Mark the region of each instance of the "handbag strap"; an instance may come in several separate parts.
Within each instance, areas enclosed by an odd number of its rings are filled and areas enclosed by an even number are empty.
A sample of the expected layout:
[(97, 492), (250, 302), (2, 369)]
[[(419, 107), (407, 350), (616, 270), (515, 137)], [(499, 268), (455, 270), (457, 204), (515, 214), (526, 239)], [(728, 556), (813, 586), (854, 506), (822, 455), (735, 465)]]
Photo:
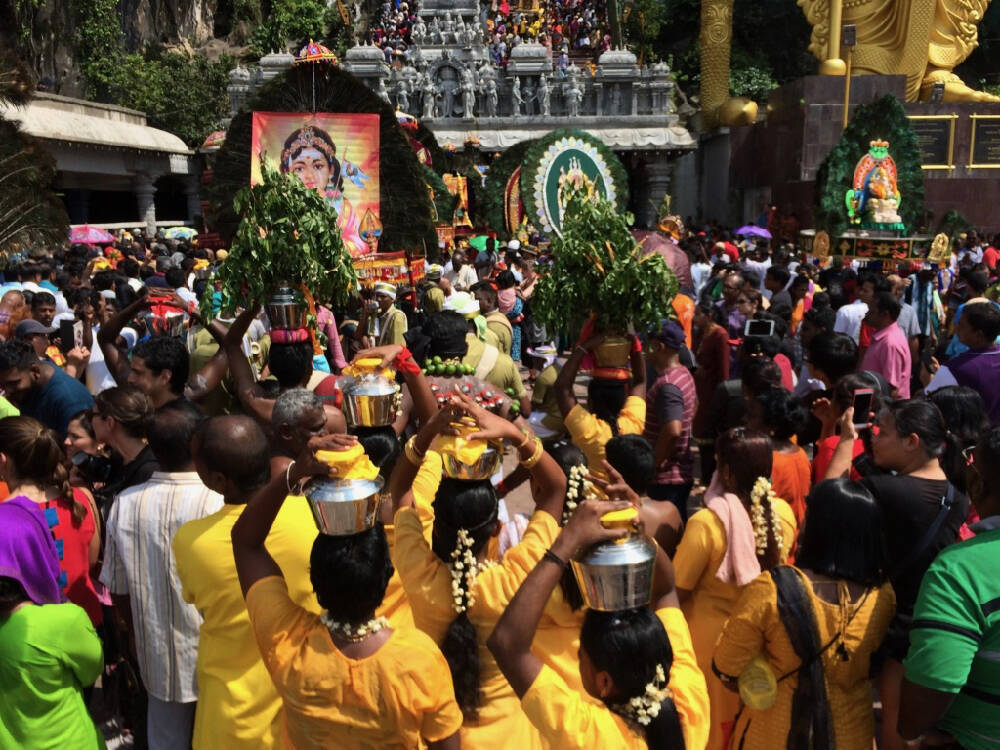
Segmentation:
[(949, 481), (945, 495), (941, 498), (938, 512), (933, 522), (927, 529), (917, 544), (912, 547), (907, 555), (894, 566), (890, 574), (890, 578), (896, 578), (904, 571), (919, 559), (924, 554), (936, 537), (953, 505), (955, 488)]

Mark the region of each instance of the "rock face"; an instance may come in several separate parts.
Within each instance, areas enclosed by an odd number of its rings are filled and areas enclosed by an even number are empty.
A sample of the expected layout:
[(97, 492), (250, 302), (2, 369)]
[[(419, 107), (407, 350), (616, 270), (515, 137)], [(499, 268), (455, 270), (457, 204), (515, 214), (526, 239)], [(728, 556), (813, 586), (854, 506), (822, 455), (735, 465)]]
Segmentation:
[(126, 42), (130, 48), (139, 49), (150, 43), (174, 43), (180, 40), (187, 40), (196, 47), (212, 39), (216, 0), (121, 0), (120, 8)]
[[(119, 17), (126, 47), (130, 51), (140, 51), (150, 44), (175, 45), (183, 41), (197, 48), (213, 40), (214, 20), (219, 0), (120, 0)], [(82, 96), (84, 83), (74, 56), (73, 45), (74, 16), (77, 0), (44, 0), (36, 10), (32, 33), (25, 52), (26, 61), (44, 87), (52, 92), (69, 96)], [(7, 38), (8, 31), (0, 21), (0, 47), (6, 47), (12, 40)]]

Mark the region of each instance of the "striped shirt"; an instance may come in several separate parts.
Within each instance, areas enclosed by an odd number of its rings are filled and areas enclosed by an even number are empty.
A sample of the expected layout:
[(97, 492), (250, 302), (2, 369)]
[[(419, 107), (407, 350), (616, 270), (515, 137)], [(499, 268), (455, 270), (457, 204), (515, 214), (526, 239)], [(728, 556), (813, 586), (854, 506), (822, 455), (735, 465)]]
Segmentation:
[(966, 750), (997, 750), (1000, 746), (1000, 578), (996, 574), (997, 561), (1000, 557), (1000, 517), (994, 516), (972, 525), (977, 537), (951, 546), (941, 551), (924, 576), (915, 608), (910, 635), (911, 644), (905, 663), (907, 679), (926, 688), (954, 694), (955, 698), (937, 726), (952, 735)]
[(195, 472), (158, 472), (153, 473), (149, 481), (135, 486), (119, 494), (107, 519), (106, 546), (101, 582), (114, 594), (129, 596), (140, 674), (148, 693), (163, 701), (192, 702), (198, 698), (195, 670), (201, 617), (195, 607), (183, 600), (171, 544), (175, 533), (185, 523), (214, 513), (224, 505), (222, 496), (206, 488)]
[(647, 392), (646, 420), (643, 435), (654, 447), (665, 424), (672, 421), (682, 421), (681, 431), (674, 453), (665, 464), (659, 467), (655, 480), (656, 485), (683, 484), (693, 481), (693, 455), (691, 449), (691, 439), (692, 425), (698, 402), (695, 383), (690, 371), (682, 365), (677, 365), (659, 375)]

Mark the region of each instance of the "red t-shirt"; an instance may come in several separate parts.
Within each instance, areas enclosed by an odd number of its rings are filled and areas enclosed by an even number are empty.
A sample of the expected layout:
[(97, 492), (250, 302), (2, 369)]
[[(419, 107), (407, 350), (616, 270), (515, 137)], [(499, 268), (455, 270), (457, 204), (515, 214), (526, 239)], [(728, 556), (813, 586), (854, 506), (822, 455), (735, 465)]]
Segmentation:
[[(813, 484), (822, 481), (828, 468), (840, 439), (839, 435), (832, 435), (816, 443), (816, 449), (812, 464)], [(852, 460), (863, 453), (865, 449), (862, 439), (858, 438), (854, 443), (852, 453)], [(850, 473), (850, 479), (859, 482), (862, 478), (852, 466)], [(877, 434), (878, 428), (873, 426), (873, 434)]]
[(103, 610), (90, 573), (89, 546), (96, 530), (92, 509), (86, 494), (77, 488), (73, 488), (74, 497), (85, 509), (85, 516), (80, 522), (73, 519), (71, 503), (62, 498), (38, 504), (45, 515), (55, 540), (61, 572), (60, 585), (68, 600), (84, 609), (95, 627), (103, 622)]
[(1000, 261), (1000, 250), (992, 246), (988, 246), (984, 252), (983, 257), (983, 262), (991, 269), (995, 269), (998, 261)]
[(791, 363), (786, 355), (779, 353), (773, 357), (774, 362), (778, 365), (781, 372), (781, 383), (782, 387), (789, 391), (793, 390), (795, 386)]

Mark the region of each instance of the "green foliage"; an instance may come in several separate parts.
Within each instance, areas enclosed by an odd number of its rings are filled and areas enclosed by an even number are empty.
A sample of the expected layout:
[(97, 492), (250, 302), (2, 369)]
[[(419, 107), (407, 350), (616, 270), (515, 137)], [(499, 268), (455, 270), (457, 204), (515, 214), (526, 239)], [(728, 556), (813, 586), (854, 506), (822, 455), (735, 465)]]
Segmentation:
[(620, 207), (628, 206), (629, 199), (629, 185), (628, 176), (621, 162), (613, 151), (601, 141), (586, 131), (571, 129), (562, 129), (551, 131), (542, 137), (531, 142), (522, 161), (521, 196), (529, 222), (539, 215), (539, 205), (536, 200), (532, 186), (532, 181), (543, 156), (551, 145), (566, 137), (576, 137), (594, 148), (603, 158), (613, 181), (616, 195), (616, 204)]
[(73, 47), (76, 58), (87, 80), (88, 96), (95, 98), (105, 95), (107, 91), (97, 71), (101, 67), (117, 63), (122, 53), (122, 39), (121, 24), (118, 12), (118, 0), (80, 0), (72, 5), (74, 18), (73, 35)]
[(423, 171), (425, 183), (434, 193), (434, 206), (437, 216), (437, 224), (447, 224), (451, 223), (457, 203), (457, 197), (452, 195), (448, 190), (441, 176), (431, 168), (425, 165)]
[(296, 66), (264, 85), (230, 123), (225, 143), (216, 156), (213, 181), (205, 191), (211, 201), (214, 225), (224, 238), (232, 237), (240, 220), (233, 210), (232, 196), (248, 182), (250, 173), (251, 111), (298, 112), (313, 112), (313, 93), (315, 89), (315, 111), (341, 113), (367, 112), (379, 114), (380, 182), (380, 219), (383, 225), (383, 234), (379, 244), (380, 251), (390, 252), (406, 250), (420, 254), (427, 242), (436, 247), (436, 236), (430, 219), (431, 207), (422, 168), (395, 116), (395, 112), (354, 76), (335, 66)]
[(198, 146), (228, 112), (228, 71), (234, 64), (232, 59), (224, 56), (214, 63), (201, 55), (188, 55), (172, 52), (162, 54), (152, 51), (146, 55), (119, 55), (97, 61), (89, 66), (88, 82), (105, 92), (105, 96), (116, 104), (146, 112), (149, 125), (175, 134), (192, 147)]
[(897, 166), (897, 185), (901, 198), (899, 213), (908, 229), (913, 230), (922, 225), (924, 190), (919, 148), (915, 134), (898, 99), (890, 94), (868, 104), (858, 106), (850, 122), (836, 145), (819, 167), (816, 178), (816, 229), (824, 229), (834, 238), (848, 229), (848, 218), (845, 205), (845, 193), (852, 187), (854, 171), (858, 161), (868, 152), (870, 141), (880, 139), (890, 142), (889, 152)]
[(658, 60), (654, 44), (661, 32), (661, 28), (666, 19), (666, 6), (663, 0), (626, 0), (622, 12), (624, 37), (629, 41), (629, 45), (638, 57), (641, 64), (648, 64)]
[(250, 41), (252, 52), (259, 56), (278, 50), (284, 50), (290, 45), (298, 47), (307, 43), (310, 39), (327, 43), (339, 53), (343, 51), (344, 43), (338, 44), (338, 38), (343, 37), (343, 25), (334, 2), (328, 3), (323, 0), (273, 0), (268, 12), (264, 13), (261, 21), (254, 31)]
[[(65, 240), (68, 229), (68, 220), (63, 205), (51, 188), (56, 172), (54, 160), (39, 142), (19, 130), (17, 124), (0, 118), (0, 253), (18, 249), (30, 249), (35, 246), (45, 247)], [(33, 89), (27, 69), (11, 54), (0, 54), (0, 103), (26, 104)]]
[[(738, 96), (751, 96), (759, 100), (766, 100), (766, 92), (775, 86), (815, 72), (817, 63), (807, 49), (810, 36), (810, 28), (800, 8), (791, 0), (735, 0), (733, 15), (733, 29), (731, 59), (731, 94)], [(651, 43), (656, 57), (669, 60), (678, 84), (689, 94), (696, 94), (700, 83), (700, 44), (699, 37), (701, 0), (662, 0), (665, 16), (671, 23), (662, 23), (658, 37)]]
[(504, 202), (504, 192), (508, 181), (516, 168), (521, 165), (524, 155), (533, 141), (523, 141), (509, 148), (492, 161), (486, 176), (486, 183), (482, 193), (482, 201), (479, 207), (477, 223), (482, 223), (496, 231), (500, 240), (506, 241), (512, 236), (506, 229)]
[(735, 54), (731, 60), (730, 77), (730, 95), (747, 97), (759, 102), (766, 102), (772, 89), (777, 86), (770, 67), (766, 62), (760, 64), (741, 54)]
[(632, 216), (619, 210), (605, 199), (588, 200), (582, 191), (575, 191), (568, 196), (562, 236), (553, 238), (551, 249), (553, 261), (550, 271), (540, 278), (532, 300), (533, 313), (552, 331), (577, 331), (592, 314), (597, 314), (599, 330), (625, 330), (630, 323), (640, 332), (657, 325), (671, 314), (671, 303), (679, 288), (676, 277), (658, 253), (643, 255), (630, 230)]
[(945, 214), (938, 223), (937, 232), (942, 232), (953, 238), (957, 238), (959, 234), (968, 230), (973, 227), (972, 223), (956, 209), (952, 209)]
[(261, 184), (241, 188), (233, 201), (235, 209), (242, 218), (226, 259), (212, 279), (222, 291), (222, 312), (231, 313), (236, 307), (263, 300), (279, 281), (305, 287), (318, 299), (338, 305), (346, 304), (355, 291), (357, 281), (351, 258), (336, 228), (337, 214), (322, 196), (307, 187), (294, 175), (283, 175), (264, 163)]

